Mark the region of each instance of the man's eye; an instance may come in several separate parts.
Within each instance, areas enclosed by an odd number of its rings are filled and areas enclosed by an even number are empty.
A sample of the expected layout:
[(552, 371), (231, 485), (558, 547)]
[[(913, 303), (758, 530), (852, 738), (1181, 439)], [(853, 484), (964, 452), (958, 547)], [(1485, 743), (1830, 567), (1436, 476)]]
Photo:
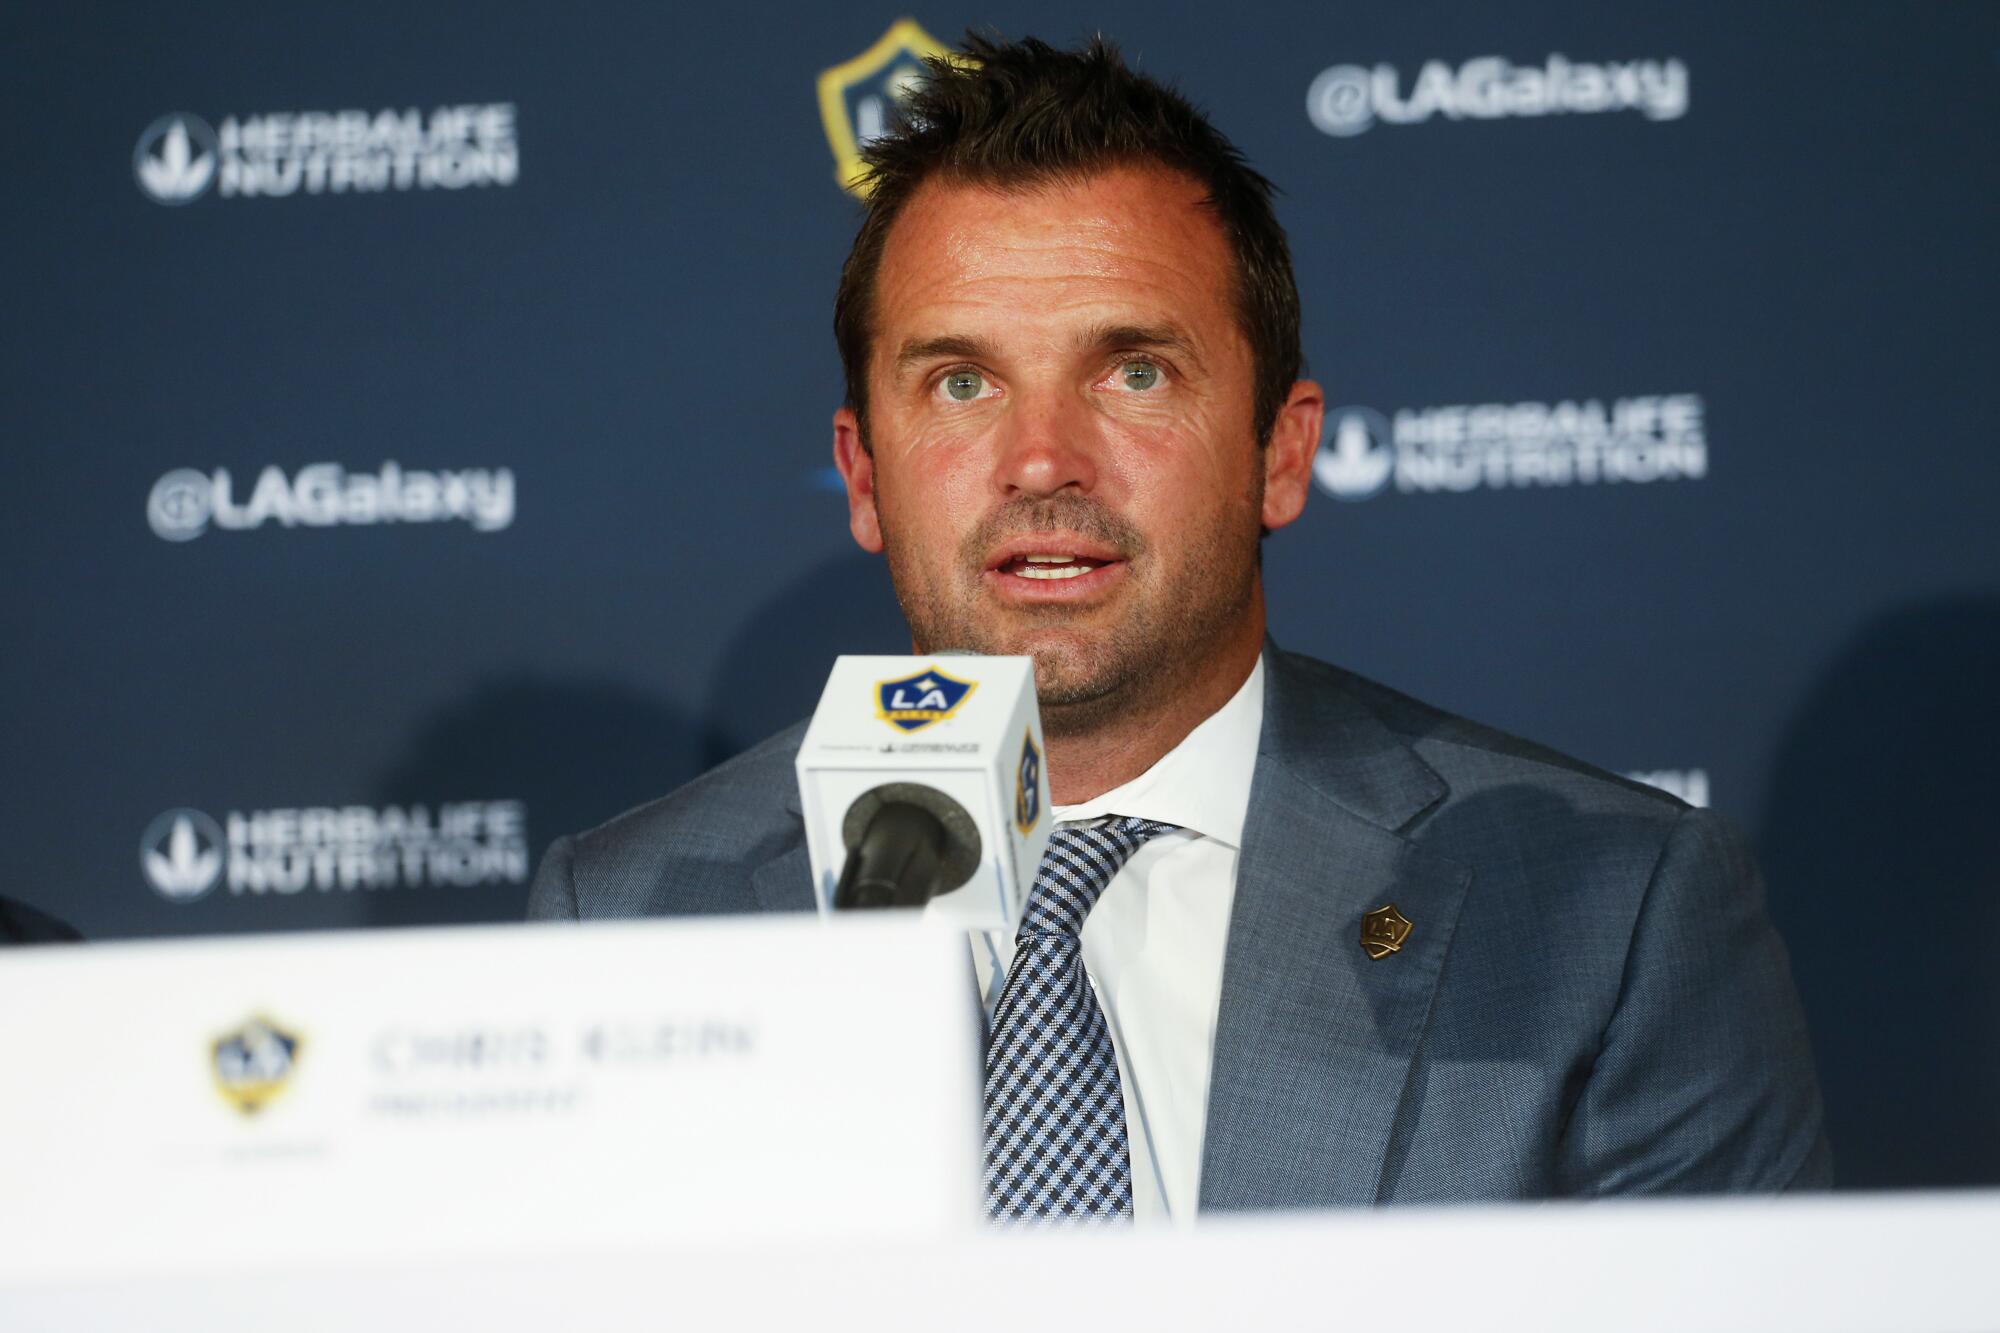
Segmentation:
[(1126, 388), (1143, 392), (1156, 386), (1162, 376), (1158, 365), (1148, 361), (1136, 360), (1124, 363), (1119, 370), (1119, 376)]
[(957, 401), (971, 401), (979, 398), (987, 385), (983, 377), (978, 371), (952, 371), (943, 379), (943, 387), (949, 397)]

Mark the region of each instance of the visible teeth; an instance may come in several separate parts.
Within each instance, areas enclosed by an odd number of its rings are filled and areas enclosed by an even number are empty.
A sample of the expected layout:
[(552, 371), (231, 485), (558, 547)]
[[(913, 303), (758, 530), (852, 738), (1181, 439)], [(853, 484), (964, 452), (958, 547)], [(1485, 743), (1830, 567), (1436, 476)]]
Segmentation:
[(1033, 563), (1067, 563), (1075, 557), (1065, 554), (1029, 554), (1022, 557), (1026, 561)]
[(1080, 576), (1090, 571), (1094, 567), (1082, 565), (1067, 565), (1057, 568), (1022, 568), (1016, 571), (1016, 576), (1033, 579), (1066, 579)]

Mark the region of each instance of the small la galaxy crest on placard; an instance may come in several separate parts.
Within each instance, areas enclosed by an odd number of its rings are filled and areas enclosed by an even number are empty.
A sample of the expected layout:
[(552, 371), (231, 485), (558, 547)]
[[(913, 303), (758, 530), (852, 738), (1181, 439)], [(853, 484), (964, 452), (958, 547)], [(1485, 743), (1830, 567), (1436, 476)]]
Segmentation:
[(1041, 766), (1041, 756), (1034, 742), (1032, 732), (1024, 733), (1023, 746), (1018, 765), (1015, 805), (1015, 825), (1022, 834), (1028, 834), (1038, 822), (1041, 810), (1039, 785)]
[(220, 1096), (246, 1116), (257, 1114), (290, 1083), (301, 1046), (301, 1038), (260, 1014), (215, 1040), (211, 1046), (211, 1069)]
[(879, 682), (876, 688), (877, 717), (906, 732), (914, 732), (951, 716), (976, 687), (978, 683), (958, 680), (938, 670), (933, 666), (910, 676)]
[(823, 125), (835, 160), (835, 175), (842, 188), (865, 199), (868, 187), (862, 180), (861, 149), (891, 128), (895, 114), (911, 87), (923, 77), (925, 56), (950, 56), (950, 50), (910, 18), (899, 19), (865, 52), (819, 74), (818, 94)]

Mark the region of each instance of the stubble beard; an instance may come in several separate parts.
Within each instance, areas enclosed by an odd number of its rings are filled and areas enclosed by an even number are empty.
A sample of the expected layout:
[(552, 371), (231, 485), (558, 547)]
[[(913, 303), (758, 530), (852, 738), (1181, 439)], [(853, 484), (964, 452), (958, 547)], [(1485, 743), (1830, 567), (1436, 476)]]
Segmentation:
[[(1237, 631), (1256, 594), (1258, 523), (1225, 513), (1203, 531), (1177, 539), (1178, 568), (1166, 568), (1140, 532), (1107, 508), (1081, 496), (1016, 501), (992, 513), (969, 533), (948, 570), (929, 569), (884, 515), (883, 542), (894, 589), (920, 654), (952, 649), (991, 655), (1029, 655), (1033, 660), (1044, 729), (1052, 736), (1084, 735), (1176, 699)], [(983, 585), (984, 554), (1002, 539), (1026, 531), (1069, 531), (1117, 549), (1129, 564), (1114, 608), (1056, 605), (1002, 607), (992, 604)]]

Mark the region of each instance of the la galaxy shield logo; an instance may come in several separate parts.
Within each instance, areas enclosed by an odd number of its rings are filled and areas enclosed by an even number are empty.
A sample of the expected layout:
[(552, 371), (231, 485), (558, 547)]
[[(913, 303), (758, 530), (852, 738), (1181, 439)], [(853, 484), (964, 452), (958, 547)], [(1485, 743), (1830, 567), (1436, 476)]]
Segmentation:
[(822, 72), (817, 83), (822, 122), (835, 160), (835, 178), (845, 190), (865, 199), (867, 190), (861, 184), (860, 148), (887, 130), (908, 89), (922, 77), (924, 56), (947, 56), (950, 50), (909, 17), (897, 21), (864, 53)]
[(218, 1090), (225, 1100), (246, 1116), (255, 1115), (287, 1086), (295, 1066), (302, 1039), (263, 1016), (254, 1017), (237, 1029), (216, 1039), (211, 1046), (212, 1071)]
[(1024, 742), (1017, 769), (1017, 780), (1015, 806), (1015, 823), (1018, 830), (1024, 835), (1030, 832), (1038, 821), (1040, 813), (1040, 774), (1041, 756), (1033, 741), (1032, 732), (1024, 733)]
[(976, 683), (957, 680), (932, 667), (907, 677), (877, 683), (877, 716), (905, 732), (913, 732), (950, 716), (976, 688)]

